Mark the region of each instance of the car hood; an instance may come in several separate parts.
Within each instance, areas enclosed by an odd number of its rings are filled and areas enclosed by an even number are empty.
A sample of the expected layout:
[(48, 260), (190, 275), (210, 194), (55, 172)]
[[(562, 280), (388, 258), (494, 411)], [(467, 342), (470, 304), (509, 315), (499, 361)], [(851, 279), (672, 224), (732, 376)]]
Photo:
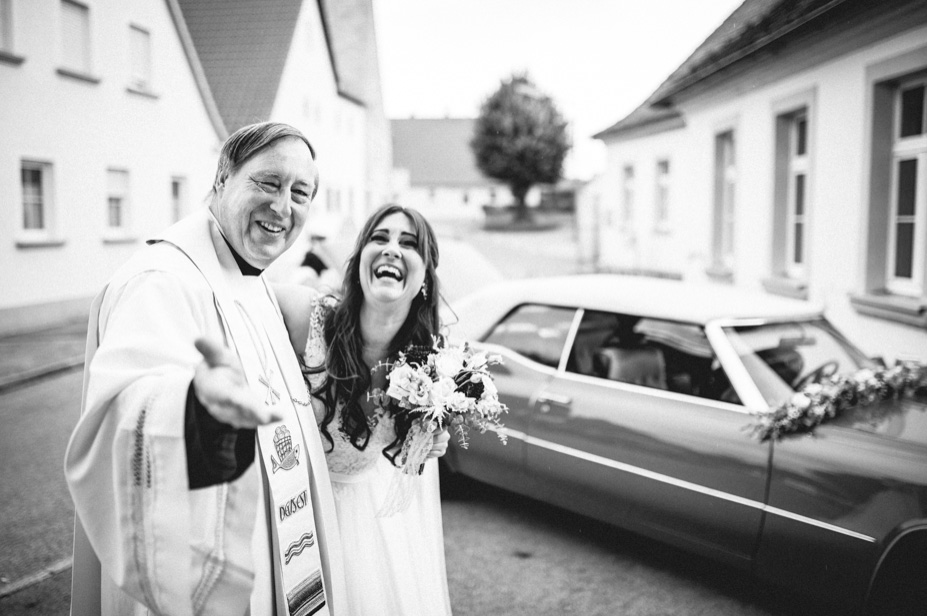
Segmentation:
[(839, 416), (828, 422), (832, 425), (847, 427), (891, 438), (918, 444), (927, 447), (927, 398), (906, 398), (881, 401), (870, 405), (854, 407), (843, 411)]

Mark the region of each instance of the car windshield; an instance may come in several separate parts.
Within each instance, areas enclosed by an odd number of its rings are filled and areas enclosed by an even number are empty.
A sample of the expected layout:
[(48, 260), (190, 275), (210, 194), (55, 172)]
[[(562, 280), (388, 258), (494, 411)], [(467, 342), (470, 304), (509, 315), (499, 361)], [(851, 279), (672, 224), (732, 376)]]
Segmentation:
[(768, 405), (777, 405), (785, 401), (796, 391), (807, 384), (820, 381), (833, 374), (851, 372), (863, 367), (873, 367), (872, 361), (848, 341), (824, 319), (745, 326), (732, 326), (722, 328)]

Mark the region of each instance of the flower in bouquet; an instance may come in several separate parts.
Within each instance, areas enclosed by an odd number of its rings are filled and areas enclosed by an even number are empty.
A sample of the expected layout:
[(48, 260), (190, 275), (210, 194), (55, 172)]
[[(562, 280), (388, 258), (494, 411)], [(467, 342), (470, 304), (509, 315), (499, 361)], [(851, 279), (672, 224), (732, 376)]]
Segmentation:
[[(476, 429), (483, 433), (489, 430), (495, 430), (501, 442), (507, 442), (499, 417), (508, 410), (500, 400), (489, 367), (501, 363), (501, 356), (480, 351), (475, 352), (469, 344), (453, 345), (436, 340), (431, 349), (411, 348), (399, 354), (395, 362), (386, 364), (388, 385), (385, 392), (374, 392), (389, 413), (412, 420), (408, 435), (404, 438), (397, 461), (404, 473), (418, 472), (430, 447), (431, 432), (449, 427), (456, 436), (461, 447), (468, 447), (468, 430)], [(424, 448), (427, 439), (428, 450)]]
[(378, 517), (389, 516), (406, 508), (411, 497), (411, 477), (421, 474), (433, 441), (433, 431), (447, 428), (451, 429), (464, 449), (468, 446), (468, 431), (473, 428), (483, 432), (494, 429), (503, 445), (507, 441), (500, 418), (507, 409), (499, 400), (489, 367), (501, 363), (501, 356), (473, 351), (469, 344), (452, 345), (436, 338), (431, 348), (411, 347), (398, 355), (395, 362), (377, 365), (374, 370), (386, 367), (388, 383), (386, 391), (376, 390), (371, 394), (395, 420), (399, 450), (393, 461), (401, 471), (391, 480), (384, 503), (377, 513)]
[(870, 406), (882, 400), (902, 398), (927, 398), (927, 364), (910, 361), (903, 361), (890, 368), (878, 369), (863, 368), (851, 374), (833, 374), (820, 383), (813, 382), (806, 385), (783, 403), (767, 412), (757, 413), (755, 422), (748, 427), (752, 435), (759, 440), (779, 439), (790, 433), (812, 432), (818, 425), (836, 417), (850, 408)]

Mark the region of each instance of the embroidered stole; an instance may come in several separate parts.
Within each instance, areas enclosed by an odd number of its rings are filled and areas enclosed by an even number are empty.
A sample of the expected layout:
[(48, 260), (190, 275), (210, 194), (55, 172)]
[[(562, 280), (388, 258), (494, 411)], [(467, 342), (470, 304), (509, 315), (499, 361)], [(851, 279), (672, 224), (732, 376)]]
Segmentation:
[[(329, 615), (329, 608), (326, 601), (321, 559), (316, 531), (309, 476), (315, 468), (326, 468), (323, 461), (309, 460), (310, 450), (306, 445), (302, 427), (292, 399), (301, 400), (308, 404), (309, 396), (297, 367), (295, 376), (287, 373), (297, 362), (277, 357), (280, 351), (293, 353), (282, 323), (274, 327), (275, 321), (281, 321), (262, 278), (248, 277), (243, 282), (242, 294), (233, 300), (235, 308), (224, 312), (250, 385), (266, 404), (282, 415), (281, 421), (257, 428), (258, 452), (271, 505), (268, 517), (271, 526), (278, 613), (292, 616)], [(313, 421), (312, 415), (302, 419)]]
[[(181, 247), (201, 271), (214, 293), (217, 307), (227, 331), (226, 344), (232, 345), (241, 362), (249, 384), (265, 403), (282, 416), (282, 420), (257, 428), (257, 452), (262, 468), (265, 496), (269, 500), (267, 518), (270, 526), (277, 616), (331, 616), (331, 610), (321, 557), (313, 505), (311, 476), (315, 472), (328, 473), (321, 445), (308, 447), (293, 400), (298, 400), (308, 407), (309, 395), (295, 358), (280, 357), (280, 353), (294, 353), (271, 291), (262, 277), (241, 277), (237, 269), (228, 273), (218, 262), (202, 259)], [(217, 252), (228, 252), (216, 223), (211, 221), (207, 224)], [(315, 421), (311, 411), (303, 420)]]

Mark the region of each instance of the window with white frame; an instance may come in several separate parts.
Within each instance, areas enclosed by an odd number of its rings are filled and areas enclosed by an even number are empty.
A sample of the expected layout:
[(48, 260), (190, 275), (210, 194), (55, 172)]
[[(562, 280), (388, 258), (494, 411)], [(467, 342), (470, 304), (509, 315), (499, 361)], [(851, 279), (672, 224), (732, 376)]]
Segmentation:
[(669, 199), (670, 167), (669, 160), (657, 160), (655, 174), (655, 186), (654, 225), (656, 230), (663, 231), (668, 230), (669, 224)]
[(108, 169), (107, 174), (107, 195), (106, 226), (109, 233), (120, 235), (127, 231), (128, 227), (129, 205), (129, 171), (118, 169)]
[(730, 273), (733, 267), (734, 259), (735, 200), (736, 176), (734, 131), (727, 131), (715, 135), (715, 166), (713, 261), (714, 269)]
[(816, 96), (814, 89), (793, 94), (775, 104), (774, 184), (773, 189), (771, 276), (762, 281), (768, 291), (793, 297), (806, 298), (808, 290), (809, 244), (809, 228), (812, 205), (810, 198), (812, 151), (810, 135), (810, 120)]
[(863, 287), (850, 294), (851, 305), (860, 313), (927, 329), (927, 314), (924, 310), (927, 300), (927, 99), (927, 44), (866, 67), (866, 81), (869, 87), (868, 105), (871, 109), (868, 170), (865, 185), (866, 224)]
[(61, 0), (61, 41), (62, 67), (88, 75), (91, 71), (91, 47), (89, 10), (87, 6), (70, 0)]
[(634, 186), (634, 179), (635, 175), (633, 166), (628, 165), (623, 168), (622, 179), (622, 194), (621, 225), (624, 227), (629, 227), (633, 224), (634, 214), (634, 201), (635, 197)]
[(0, 51), (7, 52), (13, 52), (12, 6), (12, 0), (0, 0)]
[(53, 214), (52, 165), (46, 162), (30, 161), (21, 161), (22, 221), (21, 229), (27, 238), (39, 239), (49, 236), (52, 230)]
[(140, 90), (150, 90), (152, 77), (152, 59), (150, 34), (146, 29), (133, 25), (130, 28), (130, 64), (131, 68), (130, 85)]
[(173, 177), (171, 180), (171, 211), (172, 221), (176, 222), (182, 218), (186, 212), (186, 178), (182, 177)]
[(927, 114), (925, 91), (927, 87), (927, 76), (900, 83), (895, 95), (895, 107), (892, 148), (891, 193), (889, 213), (886, 286), (892, 292), (904, 295), (921, 296), (924, 292), (927, 226)]
[(808, 204), (807, 200), (809, 163), (807, 134), (808, 128), (807, 112), (801, 111), (788, 117), (788, 142), (786, 207), (785, 260), (786, 270), (790, 277), (802, 279), (806, 276), (807, 219)]

